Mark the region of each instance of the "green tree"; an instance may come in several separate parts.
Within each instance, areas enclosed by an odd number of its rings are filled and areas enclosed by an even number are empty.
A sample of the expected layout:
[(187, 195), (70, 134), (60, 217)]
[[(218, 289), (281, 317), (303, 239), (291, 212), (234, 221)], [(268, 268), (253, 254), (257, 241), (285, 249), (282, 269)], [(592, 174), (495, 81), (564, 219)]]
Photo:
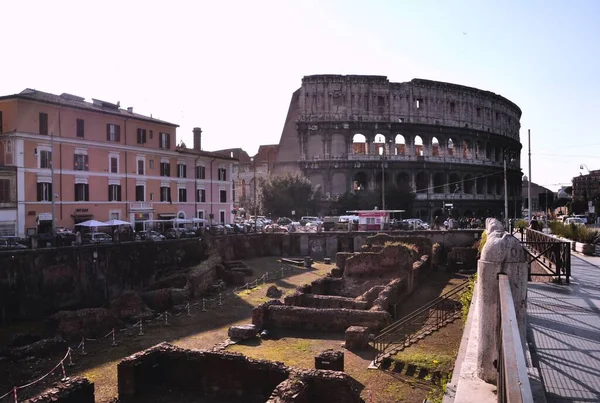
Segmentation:
[(320, 190), (313, 187), (311, 183), (306, 177), (299, 175), (286, 174), (282, 176), (273, 176), (266, 180), (262, 178), (260, 196), (263, 213), (278, 217), (291, 216), (291, 211), (295, 211), (295, 216), (298, 217), (315, 213), (320, 195)]
[(408, 217), (412, 215), (413, 203), (414, 203), (415, 195), (408, 186), (400, 185), (386, 185), (385, 191), (386, 205), (386, 209), (391, 210), (403, 210), (407, 211), (403, 215), (403, 217)]

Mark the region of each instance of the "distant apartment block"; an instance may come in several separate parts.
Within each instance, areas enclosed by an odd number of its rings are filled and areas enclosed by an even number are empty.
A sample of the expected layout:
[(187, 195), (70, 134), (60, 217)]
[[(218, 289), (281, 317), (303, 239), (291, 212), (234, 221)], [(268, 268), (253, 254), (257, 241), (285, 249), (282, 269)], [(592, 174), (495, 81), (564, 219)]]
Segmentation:
[(53, 199), (56, 226), (72, 228), (79, 222), (93, 218), (100, 221), (119, 219), (131, 222), (138, 230), (146, 220), (198, 217), (215, 222), (232, 222), (233, 192), (231, 174), (236, 158), (201, 150), (201, 129), (194, 129), (194, 148), (187, 148), (182, 144), (176, 145), (176, 124), (134, 113), (133, 108), (121, 109), (120, 105), (95, 99), (88, 103), (81, 97), (64, 93), (58, 95), (27, 89), (18, 94), (0, 97), (0, 233), (7, 235), (15, 234), (20, 236), (51, 231)]

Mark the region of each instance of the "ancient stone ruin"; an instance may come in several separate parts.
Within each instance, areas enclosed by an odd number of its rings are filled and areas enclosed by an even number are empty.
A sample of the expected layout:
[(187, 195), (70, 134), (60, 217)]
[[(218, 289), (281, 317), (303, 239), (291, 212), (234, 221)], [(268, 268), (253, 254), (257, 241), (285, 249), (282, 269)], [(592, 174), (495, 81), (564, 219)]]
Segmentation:
[(420, 278), (429, 268), (433, 244), (428, 238), (415, 236), (407, 237), (378, 234), (368, 238), (361, 252), (349, 253), (338, 253), (336, 259), (336, 267), (329, 276), (318, 279), (309, 284), (297, 288), (293, 294), (285, 297), (282, 305), (269, 301), (254, 308), (252, 323), (259, 329), (282, 328), (293, 328), (343, 332), (351, 326), (358, 326), (366, 328), (373, 333), (379, 331), (392, 322), (391, 307), (399, 303), (417, 287)]

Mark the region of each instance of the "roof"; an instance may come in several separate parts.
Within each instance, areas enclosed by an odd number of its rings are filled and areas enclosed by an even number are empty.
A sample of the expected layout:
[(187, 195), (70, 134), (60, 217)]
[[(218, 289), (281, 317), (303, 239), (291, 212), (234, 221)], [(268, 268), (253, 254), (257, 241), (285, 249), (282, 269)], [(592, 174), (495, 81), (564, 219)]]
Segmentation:
[(39, 102), (63, 106), (100, 113), (108, 114), (118, 116), (124, 118), (132, 118), (149, 122), (161, 124), (174, 127), (179, 127), (179, 125), (132, 112), (125, 109), (120, 109), (120, 102), (114, 103), (108, 102), (96, 99), (92, 99), (92, 103), (88, 102), (82, 97), (66, 93), (57, 95), (28, 88), (17, 94), (9, 95), (0, 97), (0, 100), (11, 99), (19, 99)]
[(219, 152), (201, 151), (194, 150), (193, 148), (177, 147), (175, 151), (185, 154), (190, 154), (195, 155), (201, 157), (201, 156), (206, 157), (211, 157), (215, 159), (224, 160), (234, 161), (238, 161), (238, 158)]

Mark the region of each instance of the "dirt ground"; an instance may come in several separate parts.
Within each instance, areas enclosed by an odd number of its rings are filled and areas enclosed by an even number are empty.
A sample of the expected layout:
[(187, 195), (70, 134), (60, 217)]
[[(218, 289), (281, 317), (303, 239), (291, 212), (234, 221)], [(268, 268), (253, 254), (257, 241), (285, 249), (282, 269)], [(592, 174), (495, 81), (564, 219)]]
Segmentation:
[[(117, 347), (110, 347), (110, 340), (86, 343), (87, 355), (82, 356), (79, 349), (73, 355), (74, 366), (65, 366), (67, 376), (83, 375), (95, 383), (96, 403), (108, 403), (117, 396), (117, 364), (124, 357), (162, 342), (167, 341), (183, 348), (209, 349), (227, 340), (227, 329), (232, 325), (250, 323), (252, 307), (269, 299), (264, 295), (269, 285), (274, 284), (283, 291), (283, 296), (293, 292), (296, 286), (310, 282), (326, 274), (334, 266), (316, 263), (312, 269), (297, 268), (292, 270), (290, 266), (283, 265), (274, 257), (254, 259), (245, 263), (255, 272), (249, 281), (259, 278), (265, 273), (278, 271), (283, 267), (288, 268), (281, 278), (249, 290), (243, 290), (234, 295), (231, 288), (225, 291), (222, 306), (217, 306), (216, 299), (206, 304), (206, 312), (202, 311), (202, 301), (194, 301), (190, 318), (185, 313), (169, 316), (169, 326), (165, 326), (163, 319), (151, 321), (144, 329), (144, 335), (138, 336), (138, 329), (117, 330)], [(230, 346), (228, 350), (242, 352), (251, 357), (278, 360), (290, 365), (307, 368), (314, 368), (314, 355), (327, 348), (340, 349), (343, 342), (343, 334), (297, 332), (275, 332), (271, 340), (258, 340), (251, 344)], [(346, 351), (345, 362), (346, 371), (363, 385), (362, 396), (366, 402), (421, 402), (432, 387), (431, 383), (416, 382), (410, 379), (406, 380), (391, 371), (366, 370), (375, 353), (371, 350), (357, 354)], [(43, 376), (58, 363), (65, 353), (61, 353), (39, 360), (0, 361), (0, 396), (12, 389), (13, 385), (21, 385)], [(464, 279), (450, 277), (440, 272), (433, 272), (397, 312), (400, 316), (410, 312)], [(60, 367), (55, 372), (43, 381), (19, 392), (19, 400), (36, 394), (61, 378)], [(35, 331), (42, 325), (38, 323), (22, 324), (0, 329), (0, 340), (15, 332)], [(430, 349), (446, 354), (450, 338), (458, 343), (461, 335), (460, 325), (455, 332), (439, 339), (439, 345), (432, 344)], [(421, 342), (423, 346), (431, 339), (436, 335)]]

